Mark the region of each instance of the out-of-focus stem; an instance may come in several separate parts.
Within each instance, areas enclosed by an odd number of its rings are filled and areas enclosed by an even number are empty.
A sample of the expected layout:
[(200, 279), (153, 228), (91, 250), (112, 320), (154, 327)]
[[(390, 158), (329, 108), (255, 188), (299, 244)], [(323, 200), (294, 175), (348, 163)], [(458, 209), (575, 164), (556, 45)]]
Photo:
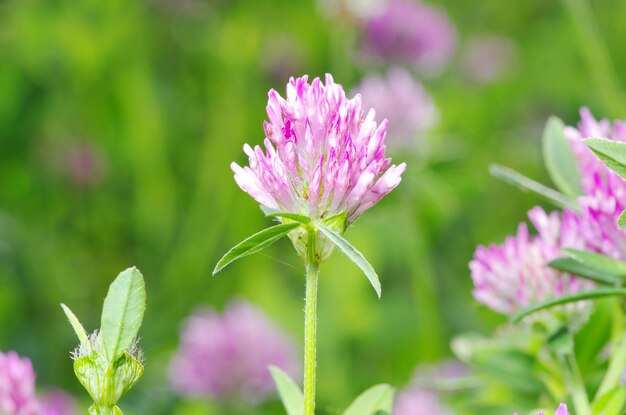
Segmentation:
[(571, 17), (578, 34), (581, 49), (590, 72), (592, 80), (606, 111), (612, 116), (621, 116), (623, 109), (626, 104), (626, 98), (620, 88), (619, 82), (607, 49), (602, 39), (588, 2), (584, 0), (562, 0)]
[(582, 376), (574, 355), (572, 351), (563, 356), (563, 360), (565, 371), (566, 381), (568, 389), (573, 401), (575, 412), (578, 415), (591, 415), (591, 407)]
[(624, 372), (624, 367), (626, 367), (626, 333), (623, 333), (621, 340), (617, 345), (611, 357), (607, 371), (595, 396), (596, 399), (600, 397), (617, 386), (618, 386), (621, 378)]
[(305, 309), (305, 337), (304, 342), (305, 346), (304, 357), (304, 415), (314, 415), (315, 409), (316, 373), (316, 339), (317, 317), (317, 297), (319, 266), (319, 262), (316, 257), (316, 251), (315, 247), (316, 237), (316, 231), (312, 229), (308, 231), (308, 238), (306, 258), (306, 286)]

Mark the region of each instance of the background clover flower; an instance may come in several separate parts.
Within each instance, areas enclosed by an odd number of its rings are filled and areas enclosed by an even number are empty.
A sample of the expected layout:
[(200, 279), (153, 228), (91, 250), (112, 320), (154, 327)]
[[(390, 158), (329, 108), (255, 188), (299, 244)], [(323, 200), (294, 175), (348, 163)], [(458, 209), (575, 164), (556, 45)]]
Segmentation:
[(0, 414), (5, 415), (39, 415), (38, 406), (35, 394), (35, 373), (31, 362), (28, 358), (22, 357), (10, 350), (7, 354), (0, 352)]
[[(593, 286), (592, 282), (558, 271), (547, 266), (548, 262), (560, 256), (560, 249), (564, 247), (584, 248), (585, 244), (580, 234), (580, 219), (573, 212), (566, 210), (561, 214), (554, 212), (547, 214), (539, 207), (535, 207), (527, 214), (538, 232), (536, 236), (529, 235), (526, 223), (519, 224), (517, 235), (508, 237), (502, 245), (478, 246), (470, 263), (471, 274), (475, 287), (472, 294), (478, 301), (503, 314), (512, 314), (520, 308), (534, 303), (587, 289)], [(583, 303), (575, 303), (564, 306), (570, 312), (581, 309)]]
[(231, 302), (222, 315), (207, 309), (196, 310), (187, 320), (182, 330), (180, 347), (170, 363), (170, 377), (173, 388), (182, 395), (193, 396), (204, 396), (224, 400), (232, 399), (252, 403), (259, 403), (274, 393), (275, 388), (268, 366), (273, 365), (278, 367), (293, 376), (300, 372), (294, 344), (262, 311), (243, 301)]
[(420, 414), (443, 415), (450, 415), (453, 413), (442, 404), (437, 393), (434, 391), (423, 389), (415, 387), (411, 387), (399, 393), (395, 400), (393, 410), (393, 415), (409, 415)]
[(386, 148), (384, 143), (387, 121), (376, 124), (373, 108), (364, 116), (360, 95), (348, 100), (341, 85), (334, 83), (332, 76), (327, 73), (324, 84), (317, 77), (309, 85), (307, 75), (297, 79), (291, 78), (287, 86), (286, 98), (282, 98), (275, 90), (270, 90), (267, 111), (269, 122), (265, 123), (265, 152), (258, 146), (253, 148), (246, 144), (243, 149), (249, 157), (249, 166), (241, 167), (235, 163), (231, 165), (238, 185), (266, 208), (305, 215), (311, 218), (328, 218), (344, 212), (349, 224), (366, 210), (374, 205), (399, 184), (406, 164), (391, 165), (391, 159), (385, 157)]
[(380, 12), (370, 17), (365, 23), (363, 38), (364, 53), (385, 61), (392, 61), (411, 64), (424, 72), (433, 73), (440, 71), (449, 60), (456, 46), (456, 31), (444, 13), (437, 9), (420, 1), (408, 0), (389, 0)]
[(565, 133), (571, 143), (577, 162), (581, 178), (581, 186), (584, 194), (578, 198), (581, 209), (581, 232), (590, 249), (618, 259), (626, 259), (626, 231), (619, 228), (617, 224), (617, 219), (626, 206), (626, 182), (602, 163), (584, 143), (583, 139), (592, 137), (609, 139), (626, 143), (626, 122), (622, 121), (611, 122), (605, 119), (597, 121), (586, 107), (580, 110), (581, 120), (576, 128), (566, 126)]
[(376, 108), (378, 114), (390, 121), (388, 129), (387, 142), (392, 142), (395, 147), (414, 144), (426, 131), (434, 127), (438, 121), (438, 112), (431, 97), (419, 81), (413, 78), (409, 72), (400, 67), (394, 67), (384, 76), (372, 75), (366, 76), (354, 91), (361, 95), (364, 106)]
[(39, 415), (78, 415), (79, 411), (74, 397), (63, 391), (58, 389), (47, 391), (47, 392), (40, 396), (39, 400), (40, 404), (40, 410)]

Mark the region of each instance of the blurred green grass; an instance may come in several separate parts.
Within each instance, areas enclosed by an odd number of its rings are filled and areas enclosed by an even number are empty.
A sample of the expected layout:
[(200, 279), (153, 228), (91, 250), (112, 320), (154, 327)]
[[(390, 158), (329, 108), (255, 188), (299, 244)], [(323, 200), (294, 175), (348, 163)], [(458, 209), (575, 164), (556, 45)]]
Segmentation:
[[(179, 322), (199, 303), (219, 308), (234, 296), (246, 297), (262, 307), (301, 342), (304, 271), (287, 241), (231, 267), (218, 277), (210, 278), (211, 267), (228, 247), (268, 224), (253, 201), (236, 187), (229, 168), (230, 161), (245, 162), (242, 145), (262, 142), (266, 92), (272, 87), (283, 93), (287, 75), (332, 73), (349, 91), (368, 70), (356, 65), (348, 52), (356, 33), (342, 22), (324, 18), (313, 1), (138, 0), (130, 1), (8, 0), (0, 6), (0, 349), (15, 349), (33, 358), (40, 387), (55, 385), (80, 393), (67, 355), (76, 343), (57, 303), (64, 301), (93, 329), (107, 285), (119, 271), (134, 263), (146, 276), (149, 306), (141, 333), (148, 358), (146, 375), (133, 399), (139, 413), (157, 413), (162, 403), (151, 400), (155, 390), (166, 390), (167, 355), (177, 346)], [(440, 78), (423, 81), (440, 109), (442, 122), (433, 135), (432, 146), (456, 151), (448, 160), (419, 160), (420, 155), (396, 154), (409, 164), (403, 185), (348, 230), (348, 237), (369, 257), (383, 280), (383, 298), (378, 302), (367, 282), (349, 262), (337, 254), (321, 269), (319, 392), (321, 407), (342, 407), (358, 392), (377, 381), (404, 385), (417, 364), (449, 357), (448, 342), (455, 333), (467, 330), (485, 331), (503, 320), (473, 303), (467, 264), (477, 244), (501, 241), (538, 201), (489, 177), (487, 167), (490, 161), (508, 165), (547, 182), (540, 158), (540, 131), (549, 114), (556, 114), (573, 124), (579, 107), (586, 104), (598, 115), (615, 112), (597, 91), (577, 38), (577, 28), (560, 1), (477, 2), (440, 1), (459, 30), (461, 44), (472, 35), (495, 34), (511, 37), (519, 50), (518, 69), (509, 79), (483, 87), (468, 82), (460, 75), (458, 56)], [(612, 0), (594, 4), (594, 15), (623, 85), (626, 68), (625, 2)], [(63, 168), (67, 149), (86, 142), (102, 159), (102, 179), (90, 185), (74, 183)], [(193, 403), (179, 413), (194, 413)]]

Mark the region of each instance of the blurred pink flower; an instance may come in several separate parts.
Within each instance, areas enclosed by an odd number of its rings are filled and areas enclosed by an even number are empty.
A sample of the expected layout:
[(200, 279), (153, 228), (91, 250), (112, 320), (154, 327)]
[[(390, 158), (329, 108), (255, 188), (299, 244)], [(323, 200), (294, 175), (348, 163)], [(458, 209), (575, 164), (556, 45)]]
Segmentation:
[(392, 415), (415, 415), (419, 414), (438, 415), (450, 415), (453, 413), (442, 404), (437, 393), (433, 391), (415, 387), (411, 387), (398, 393), (394, 403)]
[(238, 185), (266, 208), (301, 214), (314, 218), (325, 218), (344, 212), (349, 224), (366, 210), (374, 205), (399, 184), (406, 164), (391, 165), (391, 158), (386, 158), (384, 141), (387, 124), (385, 119), (377, 126), (374, 110), (370, 110), (364, 118), (360, 96), (348, 100), (341, 85), (334, 83), (332, 76), (327, 73), (324, 85), (318, 77), (309, 85), (307, 76), (295, 79), (291, 78), (287, 86), (286, 100), (274, 90), (270, 90), (267, 111), (269, 122), (265, 122), (265, 154), (259, 146), (253, 148), (246, 144), (243, 151), (249, 156), (249, 165), (243, 168), (235, 163), (231, 164)]
[(411, 64), (424, 72), (433, 73), (439, 72), (447, 63), (452, 55), (456, 46), (456, 32), (445, 13), (420, 1), (410, 0), (388, 0), (385, 7), (365, 21), (363, 45), (366, 54), (384, 61), (393, 61)]
[(56, 389), (48, 391), (39, 397), (40, 409), (39, 415), (78, 415), (79, 411), (74, 397), (61, 390)]
[(581, 220), (581, 232), (590, 249), (618, 259), (626, 259), (626, 231), (619, 228), (617, 224), (617, 219), (626, 206), (626, 181), (605, 166), (584, 143), (583, 139), (593, 137), (605, 138), (617, 141), (626, 142), (626, 122), (622, 121), (611, 122), (605, 119), (597, 121), (586, 107), (580, 110), (581, 121), (576, 128), (566, 126), (565, 133), (572, 145), (573, 150), (576, 157), (581, 178), (581, 186), (584, 194), (577, 199), (582, 209)]
[(428, 130), (435, 126), (438, 120), (438, 113), (433, 101), (420, 82), (414, 79), (409, 72), (399, 66), (389, 70), (386, 76), (369, 75), (357, 86), (354, 92), (360, 94), (364, 106), (375, 108), (380, 116), (389, 120), (387, 143), (391, 143), (396, 147), (413, 144)]
[(17, 355), (17, 353), (11, 351), (7, 353), (0, 352), (0, 414), (5, 415), (39, 415), (38, 406), (35, 394), (35, 375), (31, 361), (27, 358), (23, 358)]
[[(517, 235), (507, 238), (502, 245), (479, 246), (475, 252), (472, 260), (469, 265), (474, 285), (473, 295), (480, 302), (492, 309), (504, 314), (512, 314), (520, 308), (541, 301), (585, 290), (593, 286), (592, 282), (558, 271), (547, 266), (548, 262), (562, 255), (560, 251), (562, 247), (586, 248), (585, 243), (580, 232), (580, 218), (570, 211), (546, 213), (539, 207), (534, 207), (528, 214), (539, 235), (531, 236), (525, 223), (519, 225)], [(569, 312), (580, 310), (584, 303), (566, 304), (563, 309)]]
[(517, 53), (515, 45), (510, 39), (504, 37), (492, 36), (486, 36), (484, 37), (477, 37), (469, 40), (465, 48), (462, 59), (462, 69), (463, 73), (469, 80), (479, 83), (491, 83), (502, 79), (511, 74), (515, 68), (517, 57)]
[(275, 392), (275, 388), (268, 366), (273, 365), (279, 367), (294, 378), (298, 374), (299, 365), (295, 346), (279, 327), (260, 311), (248, 303), (238, 301), (230, 304), (222, 315), (206, 309), (197, 310), (184, 324), (181, 336), (181, 344), (170, 365), (170, 378), (173, 388), (181, 394), (189, 396), (205, 396), (217, 399), (244, 401), (250, 403), (259, 403)]

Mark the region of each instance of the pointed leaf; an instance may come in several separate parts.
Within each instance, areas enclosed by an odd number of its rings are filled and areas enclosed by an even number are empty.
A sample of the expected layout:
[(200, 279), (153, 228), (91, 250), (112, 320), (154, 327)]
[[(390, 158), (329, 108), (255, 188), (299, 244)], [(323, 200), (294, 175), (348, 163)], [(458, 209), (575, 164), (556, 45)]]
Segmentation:
[(626, 402), (626, 391), (618, 385), (618, 386), (599, 397), (594, 400), (592, 404), (592, 414), (615, 415), (619, 415), (623, 413), (623, 409)]
[(626, 228), (626, 210), (620, 214), (620, 215), (618, 219), (618, 226), (623, 229), (624, 228)]
[(289, 376), (279, 368), (274, 366), (270, 366), (271, 374), (280, 396), (282, 402), (286, 410), (288, 415), (303, 415), (304, 411), (304, 399), (301, 390)]
[(560, 191), (569, 196), (576, 197), (582, 193), (580, 185), (580, 177), (576, 161), (569, 143), (564, 134), (565, 125), (561, 120), (556, 117), (550, 117), (545, 127), (543, 134), (543, 155), (545, 164), (553, 182)]
[(82, 345), (83, 344), (87, 343), (88, 339), (88, 335), (86, 331), (78, 319), (70, 309), (65, 304), (61, 303), (61, 306), (64, 312), (76, 334)]
[(307, 224), (311, 222), (310, 218), (306, 216), (293, 213), (277, 212), (273, 213), (270, 213), (266, 215), (267, 217), (274, 218), (284, 218), (292, 220), (298, 222), (302, 224)]
[(286, 223), (267, 228), (247, 238), (229, 250), (218, 262), (212, 274), (215, 275), (231, 263), (241, 258), (258, 252), (274, 243), (302, 224), (298, 223)]
[(578, 211), (579, 209), (576, 200), (529, 178), (514, 170), (497, 164), (490, 165), (490, 173), (495, 177), (509, 184), (516, 186), (525, 191), (527, 190), (532, 192), (558, 207), (563, 208), (569, 208)]
[(550, 261), (547, 265), (558, 270), (562, 271), (607, 285), (614, 286), (619, 284), (623, 281), (621, 278), (613, 274), (609, 274), (590, 267), (581, 263), (575, 259), (567, 257), (563, 257)]
[(603, 138), (591, 138), (584, 141), (587, 145), (602, 162), (609, 168), (618, 174), (624, 179), (626, 179), (626, 143), (611, 140)]
[(381, 295), (381, 285), (378, 277), (374, 269), (359, 251), (340, 235), (322, 224), (316, 224), (317, 228), (329, 239), (351, 260), (363, 271), (374, 288), (379, 298)]
[(570, 257), (581, 263), (599, 271), (624, 277), (626, 277), (626, 262), (618, 260), (599, 254), (580, 250), (572, 248), (564, 248), (563, 251)]
[(129, 348), (136, 337), (141, 326), (146, 305), (145, 283), (142, 274), (135, 266), (122, 271), (111, 285), (104, 302), (101, 320), (101, 333), (106, 357), (111, 362), (115, 361)]
[(611, 296), (626, 296), (626, 289), (622, 288), (600, 288), (592, 290), (568, 295), (566, 295), (535, 304), (522, 308), (509, 317), (512, 322), (517, 322), (528, 315), (541, 310), (568, 303), (580, 301)]
[(343, 415), (372, 415), (380, 411), (391, 413), (392, 409), (394, 396), (395, 392), (394, 388), (386, 384), (379, 384), (368, 389), (356, 398)]

